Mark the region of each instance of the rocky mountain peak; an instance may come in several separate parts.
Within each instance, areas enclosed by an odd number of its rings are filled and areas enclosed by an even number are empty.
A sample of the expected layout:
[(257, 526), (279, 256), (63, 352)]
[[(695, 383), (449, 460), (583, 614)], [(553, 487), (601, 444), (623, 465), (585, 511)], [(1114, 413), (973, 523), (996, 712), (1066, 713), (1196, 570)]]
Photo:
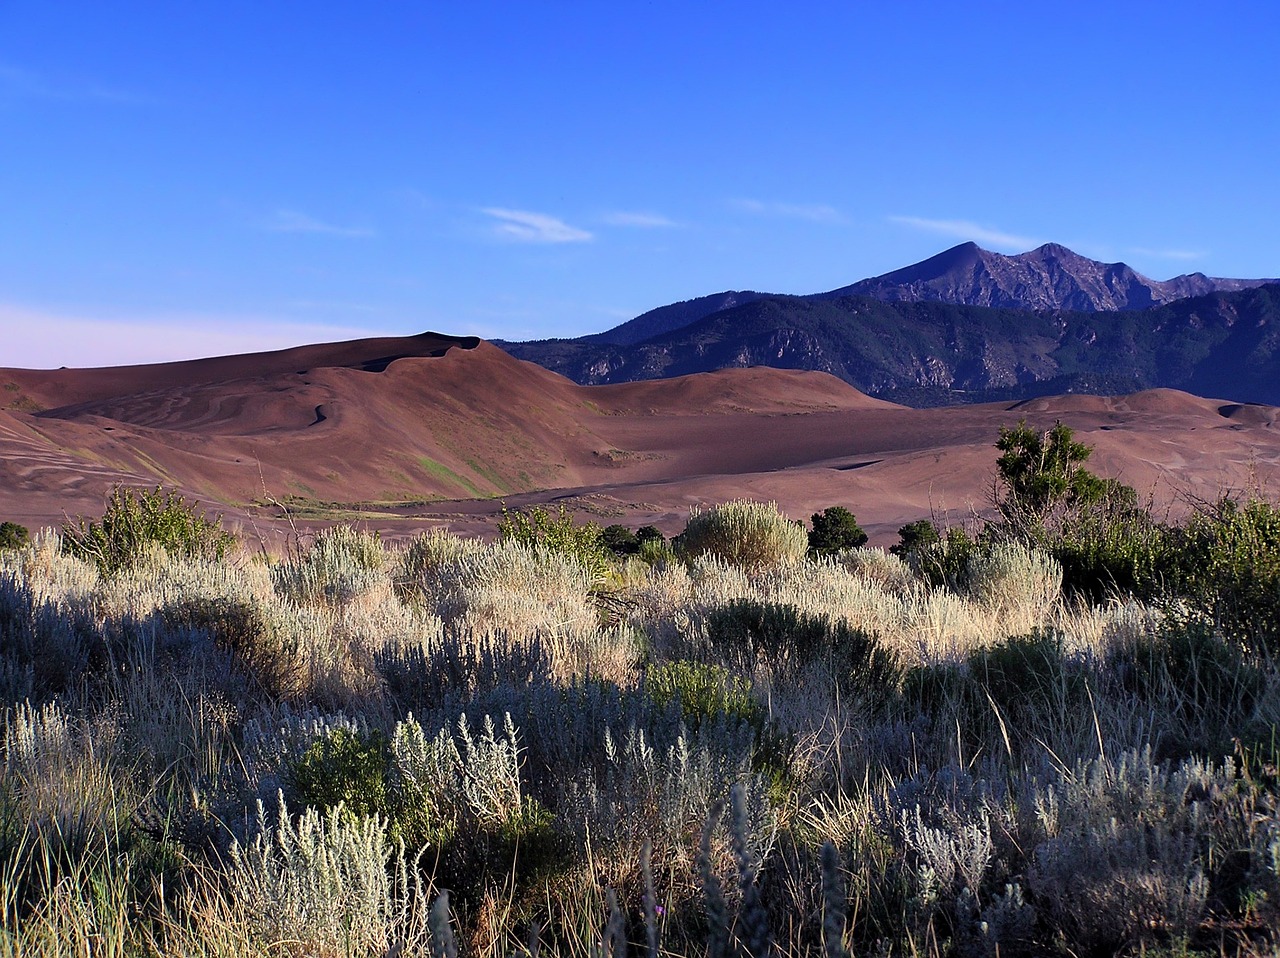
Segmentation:
[[(1123, 311), (1144, 309), (1193, 296), (1254, 288), (1276, 280), (1246, 280), (1209, 277), (1197, 272), (1162, 281), (1152, 280), (1123, 263), (1105, 263), (1093, 260), (1057, 243), (1047, 243), (1024, 253), (1007, 255), (983, 249), (974, 242), (963, 242), (920, 262), (828, 292), (799, 297), (804, 300), (821, 301), (861, 295), (887, 302), (935, 302), (956, 305), (1038, 310)], [(728, 291), (659, 307), (605, 332), (584, 338), (594, 342), (630, 346), (689, 325), (709, 315), (770, 297), (755, 291)]]
[(1151, 280), (1123, 263), (1104, 263), (1091, 259), (1055, 242), (1013, 256), (989, 251), (967, 242), (914, 265), (862, 281), (828, 293), (824, 297), (860, 295), (887, 301), (923, 301), (1017, 309), (1099, 311), (1143, 309), (1190, 296), (1222, 290), (1236, 290), (1261, 285), (1265, 280), (1221, 280), (1194, 273), (1164, 281)]

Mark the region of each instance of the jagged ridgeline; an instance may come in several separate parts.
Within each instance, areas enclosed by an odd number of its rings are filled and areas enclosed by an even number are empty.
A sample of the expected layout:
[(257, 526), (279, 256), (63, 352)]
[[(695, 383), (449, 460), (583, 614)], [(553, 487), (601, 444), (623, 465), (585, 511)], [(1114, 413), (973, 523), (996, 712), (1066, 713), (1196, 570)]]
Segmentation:
[(747, 292), (722, 293), (654, 310), (610, 331), (579, 339), (503, 344), (508, 351), (585, 384), (624, 382), (755, 365), (829, 372), (876, 397), (918, 406), (1016, 399), (1070, 392), (1111, 395), (1164, 386), (1246, 402), (1280, 403), (1280, 285), (1260, 280), (1225, 280), (1193, 274), (1161, 282), (1148, 280), (1122, 264), (1101, 264), (1052, 245), (1017, 257), (1003, 257), (966, 244), (926, 262), (830, 292), (806, 296), (784, 296)]

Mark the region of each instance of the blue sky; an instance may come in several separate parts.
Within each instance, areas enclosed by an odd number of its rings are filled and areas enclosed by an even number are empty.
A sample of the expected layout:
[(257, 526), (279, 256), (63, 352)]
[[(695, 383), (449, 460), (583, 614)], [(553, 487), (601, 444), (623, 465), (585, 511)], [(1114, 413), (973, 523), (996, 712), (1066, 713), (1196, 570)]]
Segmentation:
[(520, 340), (605, 329), (657, 305), (729, 288), (801, 293), (830, 289), (919, 260), (966, 239), (1005, 253), (1052, 241), (1161, 279), (1192, 270), (1237, 277), (1280, 276), (1280, 104), (1274, 52), (1280, 42), (1280, 5), (1272, 3), (718, 3), (662, 2), (96, 3), (0, 1), (0, 366), (95, 365), (209, 355), (360, 336), (436, 331)]

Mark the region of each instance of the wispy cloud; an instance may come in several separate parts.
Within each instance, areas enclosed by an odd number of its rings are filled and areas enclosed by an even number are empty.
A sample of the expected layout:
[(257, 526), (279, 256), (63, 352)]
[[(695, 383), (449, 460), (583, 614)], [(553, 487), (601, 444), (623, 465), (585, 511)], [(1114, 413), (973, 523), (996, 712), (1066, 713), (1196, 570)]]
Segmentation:
[(125, 105), (149, 104), (155, 102), (154, 98), (134, 92), (114, 87), (92, 80), (61, 77), (56, 79), (6, 63), (0, 63), (0, 99), (7, 97), (24, 99), (70, 101), (92, 101)]
[(888, 221), (925, 231), (997, 247), (1002, 247), (1025, 251), (1041, 245), (1041, 241), (1033, 238), (1011, 233), (995, 228), (963, 220), (952, 220), (934, 219), (911, 216), (888, 216)]
[(1128, 253), (1140, 256), (1181, 261), (1191, 261), (1201, 259), (1208, 255), (1207, 251), (1200, 251), (1177, 249), (1156, 249), (1141, 247), (1132, 247), (1127, 249)]
[(661, 214), (645, 211), (612, 211), (600, 217), (604, 223), (614, 226), (644, 228), (673, 228), (681, 225), (677, 222)]
[(331, 224), (297, 211), (282, 209), (277, 211), (262, 223), (262, 228), (270, 232), (318, 234), (346, 238), (368, 238), (375, 235), (374, 231), (365, 227), (348, 227)]
[(392, 195), (401, 203), (411, 209), (422, 211), (434, 210), (440, 207), (440, 201), (435, 197), (415, 187), (405, 187), (392, 191)]
[(529, 211), (489, 207), (480, 211), (495, 219), (494, 232), (502, 238), (530, 243), (555, 244), (591, 241), (594, 237), (591, 232), (572, 226), (557, 217)]
[(835, 207), (824, 204), (802, 204), (744, 198), (729, 200), (732, 207), (741, 211), (755, 215), (798, 219), (823, 223), (842, 223), (847, 221), (844, 215)]
[(79, 367), (155, 363), (286, 348), (306, 344), (397, 334), (358, 326), (299, 322), (285, 317), (268, 315), (176, 313), (124, 320), (114, 316), (76, 315), (21, 305), (0, 303), (0, 335), (6, 344), (2, 365), (25, 368)]

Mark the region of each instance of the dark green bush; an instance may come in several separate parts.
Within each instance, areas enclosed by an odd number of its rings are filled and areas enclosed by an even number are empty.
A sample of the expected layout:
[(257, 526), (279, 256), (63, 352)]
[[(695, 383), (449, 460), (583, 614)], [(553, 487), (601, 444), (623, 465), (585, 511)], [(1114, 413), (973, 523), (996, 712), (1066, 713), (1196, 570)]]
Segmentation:
[(0, 550), (13, 549), (20, 549), (30, 541), (30, 531), (24, 526), (10, 521), (0, 522)]
[(979, 548), (979, 543), (960, 527), (948, 528), (945, 536), (931, 541), (922, 541), (918, 548), (904, 556), (915, 571), (935, 588), (945, 587), (962, 593), (968, 585), (968, 571), (971, 559)]
[(281, 701), (299, 698), (304, 686), (302, 664), (295, 650), (282, 645), (269, 616), (259, 601), (252, 597), (188, 596), (159, 609), (160, 618), (169, 629), (195, 629), (210, 636), (218, 648), (229, 654), (246, 675), (254, 689), (272, 700)]
[(646, 542), (656, 542), (665, 543), (665, 537), (661, 531), (656, 526), (650, 525), (643, 525), (636, 532), (636, 537), (642, 544)]
[(1213, 506), (1196, 514), (1187, 524), (1177, 550), (1178, 565), (1174, 573), (1178, 593), (1219, 628), (1224, 635), (1249, 647), (1263, 647), (1280, 654), (1280, 507), (1255, 499), (1242, 503), (1225, 497)]
[(1081, 668), (1072, 668), (1066, 657), (1062, 635), (1049, 629), (1008, 638), (992, 648), (972, 652), (967, 659), (970, 670), (982, 684), (986, 694), (1005, 716), (1020, 716), (1025, 720), (1030, 709), (1055, 714), (1060, 718), (1068, 714), (1083, 715), (1087, 711), (1089, 694), (1086, 672)]
[(1044, 734), (1047, 727), (1084, 726), (1091, 721), (1090, 671), (1086, 663), (1074, 661), (1065, 654), (1062, 636), (1052, 631), (1036, 631), (1024, 636), (1013, 636), (989, 648), (974, 650), (960, 663), (951, 662), (921, 666), (909, 671), (903, 686), (903, 699), (908, 709), (928, 718), (936, 728), (951, 729), (953, 735), (961, 735), (966, 749), (977, 751), (989, 748), (1012, 749), (1016, 757), (1025, 750), (1035, 757), (1044, 750), (1036, 736)]
[(640, 546), (637, 554), (639, 559), (650, 566), (656, 566), (662, 563), (672, 562), (676, 561), (676, 555), (671, 545), (664, 538), (646, 538), (640, 540)]
[(386, 815), (389, 806), (387, 783), (391, 756), (385, 736), (375, 730), (360, 735), (344, 728), (336, 728), (315, 739), (304, 753), (287, 768), (285, 776), (291, 798), (300, 805), (326, 811), (342, 803), (346, 810), (357, 816)]
[(118, 486), (111, 492), (103, 516), (97, 522), (80, 518), (74, 528), (63, 528), (62, 548), (65, 553), (96, 564), (103, 575), (111, 575), (134, 564), (154, 546), (176, 557), (222, 560), (236, 539), (221, 528), (218, 519), (211, 520), (200, 512), (198, 506), (174, 492), (165, 492), (159, 487), (151, 491)]
[(1194, 618), (1182, 622), (1170, 621), (1163, 628), (1112, 654), (1108, 663), (1109, 673), (1123, 692), (1147, 703), (1153, 712), (1175, 719), (1179, 736), (1161, 743), (1163, 757), (1182, 757), (1193, 752), (1215, 757), (1232, 751), (1232, 739), (1257, 730), (1252, 723), (1254, 708), (1269, 682), (1264, 668), (1255, 663), (1240, 645), (1216, 633), (1211, 623)]
[(1064, 590), (1096, 602), (1115, 596), (1131, 596), (1148, 601), (1163, 595), (1171, 582), (1178, 559), (1179, 537), (1175, 530), (1154, 520), (1144, 509), (1119, 507), (1097, 510), (1072, 518), (1045, 547), (1062, 564)]
[(937, 526), (933, 521), (926, 519), (920, 519), (907, 524), (898, 529), (899, 543), (891, 546), (889, 551), (905, 560), (933, 546), (940, 541), (941, 537)]
[(680, 660), (651, 667), (646, 675), (645, 690), (656, 705), (664, 706), (673, 701), (677, 703), (691, 731), (720, 718), (745, 722), (757, 728), (763, 727), (768, 711), (752, 694), (750, 682), (719, 665), (685, 660)]
[(601, 535), (601, 541), (603, 546), (616, 556), (624, 556), (637, 554), (640, 550), (640, 541), (636, 533), (621, 524), (612, 524), (604, 528)]
[(888, 550), (903, 559), (915, 572), (935, 588), (946, 587), (956, 591), (964, 591), (967, 584), (967, 572), (971, 559), (979, 545), (962, 527), (949, 527), (944, 535), (934, 521), (922, 518), (898, 528), (899, 541)]
[(814, 513), (811, 518), (812, 528), (808, 534), (809, 552), (814, 555), (829, 555), (845, 549), (857, 548), (866, 544), (869, 537), (859, 524), (855, 515), (848, 509), (842, 506), (830, 506), (820, 513)]
[(803, 614), (793, 605), (738, 599), (710, 611), (706, 617), (707, 634), (713, 650), (732, 664), (748, 670), (757, 660), (763, 661), (779, 678), (793, 679), (814, 660), (824, 660), (837, 678), (851, 688), (879, 694), (895, 687), (900, 678), (898, 666), (892, 656), (872, 637), (841, 620), (833, 621), (825, 616)]
[(557, 829), (554, 814), (535, 799), (526, 796), (518, 813), (497, 826), (456, 829), (443, 840), (432, 843), (440, 849), (428, 851), (434, 884), (450, 889), (451, 901), (464, 908), (475, 908), (492, 892), (494, 876), (501, 875), (505, 883), (504, 894), (511, 894), (509, 906), (519, 913), (529, 913), (544, 903), (548, 885), (554, 886), (557, 879), (578, 865), (569, 840)]

